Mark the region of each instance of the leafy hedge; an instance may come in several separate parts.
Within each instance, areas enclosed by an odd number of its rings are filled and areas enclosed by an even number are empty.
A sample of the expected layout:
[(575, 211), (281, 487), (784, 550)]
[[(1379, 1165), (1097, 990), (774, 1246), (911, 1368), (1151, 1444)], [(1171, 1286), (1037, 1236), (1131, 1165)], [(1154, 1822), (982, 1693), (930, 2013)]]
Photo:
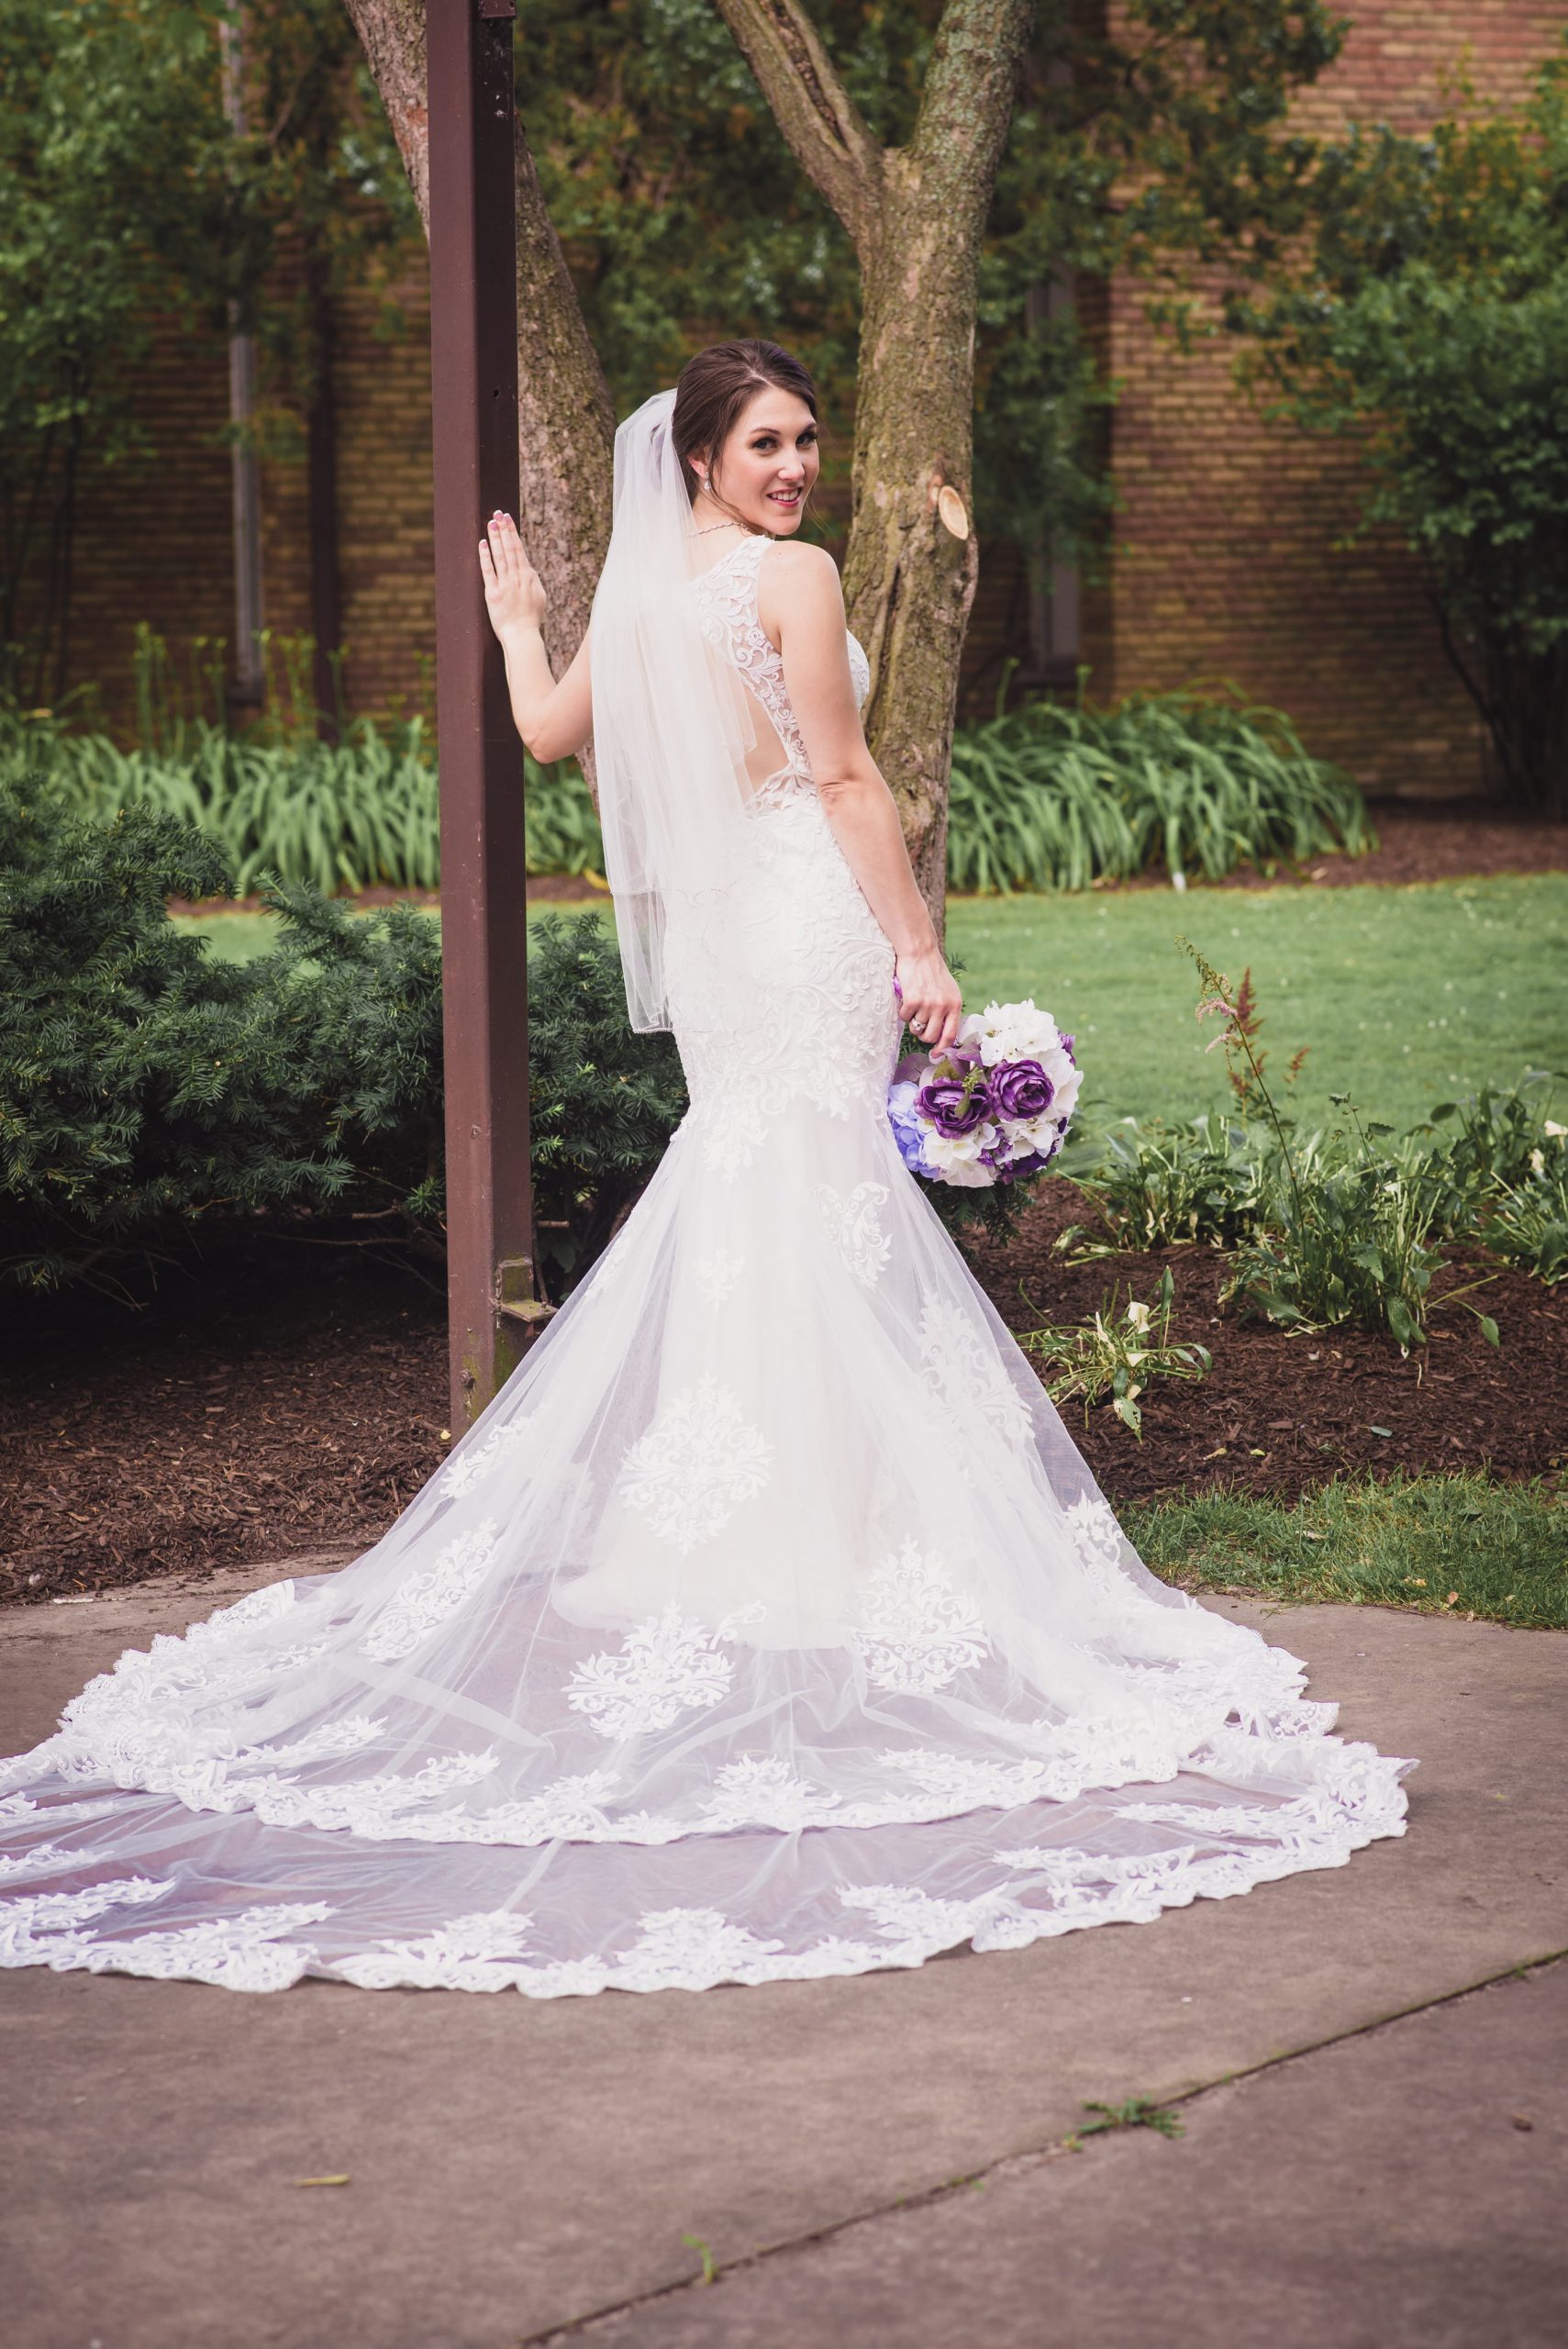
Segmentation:
[[(358, 918), (303, 885), (268, 893), (283, 930), (275, 950), (247, 963), (222, 963), (167, 919), (165, 897), (225, 895), (230, 875), (219, 848), (190, 825), (133, 807), (104, 825), (65, 813), (46, 793), (0, 785), (0, 993), (8, 1009), (0, 1042), (0, 1283), (49, 1286), (84, 1277), (114, 1288), (133, 1261), (263, 1218), (270, 1229), (385, 1233), (420, 1246), (439, 1246), (443, 1214), (440, 952), (436, 926), (408, 907)], [(618, 957), (596, 927), (558, 919), (539, 924), (533, 940), (531, 1103), (543, 1272), (552, 1286), (572, 1279), (603, 1245), (616, 1214), (651, 1173), (686, 1103), (678, 1060), (668, 1037), (634, 1038), (626, 1028)]]
[[(143, 807), (126, 807), (106, 825), (63, 810), (46, 787), (0, 785), (0, 995), (9, 1012), (0, 1041), (0, 1285), (48, 1287), (84, 1279), (120, 1291), (132, 1266), (213, 1236), (261, 1231), (387, 1241), (435, 1253), (444, 1241), (441, 967), (439, 927), (409, 906), (358, 916), (306, 885), (275, 885), (264, 896), (281, 922), (278, 945), (247, 963), (224, 963), (167, 918), (166, 898), (226, 895), (230, 874), (220, 848), (198, 829)], [(688, 1104), (673, 1040), (628, 1029), (617, 948), (597, 922), (554, 915), (533, 925), (529, 944), (530, 1117), (539, 1267), (548, 1294), (559, 1298), (604, 1249), (617, 1218), (651, 1175)], [(1006, 1238), (1019, 1211), (1012, 1193), (933, 1187), (932, 1204), (958, 1236)]]

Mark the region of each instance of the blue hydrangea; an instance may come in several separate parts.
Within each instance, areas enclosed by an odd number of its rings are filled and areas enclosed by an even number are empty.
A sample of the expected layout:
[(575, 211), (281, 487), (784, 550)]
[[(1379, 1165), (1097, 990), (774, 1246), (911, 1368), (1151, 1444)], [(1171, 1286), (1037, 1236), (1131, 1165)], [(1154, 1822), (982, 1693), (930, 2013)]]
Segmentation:
[(928, 1179), (931, 1179), (932, 1170), (925, 1159), (923, 1147), (925, 1125), (916, 1108), (917, 1086), (912, 1081), (895, 1084), (890, 1089), (887, 1104), (889, 1120), (901, 1158), (910, 1171)]

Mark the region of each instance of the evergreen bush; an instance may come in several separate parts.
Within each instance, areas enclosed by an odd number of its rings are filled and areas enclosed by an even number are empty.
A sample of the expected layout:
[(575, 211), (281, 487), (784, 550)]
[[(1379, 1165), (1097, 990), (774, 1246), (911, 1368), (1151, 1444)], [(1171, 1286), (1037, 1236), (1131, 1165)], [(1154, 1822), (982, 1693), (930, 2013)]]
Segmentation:
[[(0, 1284), (49, 1286), (83, 1278), (121, 1292), (127, 1269), (219, 1230), (277, 1229), (362, 1239), (375, 1232), (423, 1250), (439, 1248), (443, 1216), (440, 949), (437, 926), (406, 906), (360, 918), (301, 884), (267, 892), (283, 932), (274, 950), (246, 963), (223, 963), (168, 920), (165, 898), (227, 895), (231, 874), (218, 847), (193, 827), (136, 807), (99, 824), (65, 811), (41, 788), (0, 785), (0, 990), (9, 1015), (0, 1042)], [(622, 1208), (648, 1177), (685, 1104), (678, 1062), (669, 1037), (634, 1037), (626, 1025), (618, 959), (595, 925), (557, 919), (540, 924), (534, 945), (531, 1082), (538, 1208), (546, 1279), (558, 1293), (593, 1260)]]
[(648, 1182), (688, 1103), (674, 1040), (667, 1033), (637, 1033), (628, 1024), (621, 963), (614, 940), (595, 920), (555, 915), (539, 919), (531, 931), (529, 964), (530, 1113), (539, 1271), (549, 1295), (558, 1297), (603, 1251), (618, 1216)]

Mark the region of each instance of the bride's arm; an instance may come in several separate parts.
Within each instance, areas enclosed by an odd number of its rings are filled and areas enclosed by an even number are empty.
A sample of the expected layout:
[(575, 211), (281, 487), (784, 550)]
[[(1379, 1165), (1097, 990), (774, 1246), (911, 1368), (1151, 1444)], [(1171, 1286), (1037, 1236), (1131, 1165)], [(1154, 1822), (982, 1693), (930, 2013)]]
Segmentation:
[(512, 712), (520, 737), (536, 760), (545, 763), (583, 750), (592, 731), (591, 685), (587, 633), (559, 683), (553, 676), (539, 631), (547, 603), (541, 582), (528, 563), (512, 518), (499, 514), (493, 518), (478, 551), (488, 615), (504, 651)]
[(771, 549), (759, 574), (759, 619), (781, 651), (788, 692), (828, 821), (875, 917), (895, 951), (895, 972), (908, 1024), (929, 1045), (948, 1044), (955, 1040), (962, 1014), (962, 994), (945, 963), (927, 907), (916, 883), (895, 801), (865, 742), (849, 666), (842, 593), (836, 566), (825, 549), (781, 542)]

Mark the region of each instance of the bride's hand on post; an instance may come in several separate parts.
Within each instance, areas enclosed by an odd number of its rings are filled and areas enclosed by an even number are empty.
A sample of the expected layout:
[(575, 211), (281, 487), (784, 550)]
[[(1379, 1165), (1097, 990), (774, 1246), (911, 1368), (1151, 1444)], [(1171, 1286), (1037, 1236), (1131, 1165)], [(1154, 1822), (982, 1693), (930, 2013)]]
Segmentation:
[(945, 1049), (956, 1041), (962, 1017), (962, 991), (935, 946), (923, 952), (895, 956), (895, 983), (906, 1024), (929, 1052)]
[(513, 518), (497, 509), (487, 525), (487, 535), (478, 549), (487, 613), (497, 638), (504, 642), (509, 632), (540, 628), (548, 603), (542, 583), (528, 561)]

